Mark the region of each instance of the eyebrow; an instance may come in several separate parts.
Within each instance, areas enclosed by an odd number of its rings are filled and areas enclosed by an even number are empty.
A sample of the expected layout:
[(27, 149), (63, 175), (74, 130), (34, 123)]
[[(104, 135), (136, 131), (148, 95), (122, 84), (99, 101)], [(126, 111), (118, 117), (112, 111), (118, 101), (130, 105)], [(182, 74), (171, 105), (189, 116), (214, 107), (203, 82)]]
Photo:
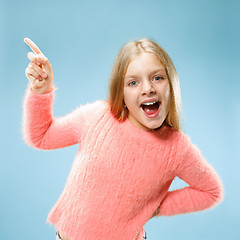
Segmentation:
[[(159, 68), (161, 69), (157, 69), (151, 72), (150, 75), (150, 76), (153, 75), (158, 72), (164, 72), (166, 75), (166, 71), (165, 68)], [(132, 78), (137, 78), (137, 75), (128, 75), (130, 76), (125, 76), (124, 80), (125, 79)]]
[(150, 75), (152, 75), (158, 72), (162, 72), (166, 73), (166, 72), (165, 68), (162, 68), (155, 70), (150, 73)]

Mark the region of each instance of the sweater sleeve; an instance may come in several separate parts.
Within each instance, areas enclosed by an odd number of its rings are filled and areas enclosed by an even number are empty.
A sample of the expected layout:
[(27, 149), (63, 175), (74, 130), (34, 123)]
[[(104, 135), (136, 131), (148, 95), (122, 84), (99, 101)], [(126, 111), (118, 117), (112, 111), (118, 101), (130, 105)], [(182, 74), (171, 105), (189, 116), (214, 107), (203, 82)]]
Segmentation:
[[(184, 188), (172, 191), (169, 191), (163, 200), (159, 208), (158, 216), (164, 215), (168, 216), (193, 212), (205, 210), (206, 209), (212, 207), (221, 202), (223, 195), (223, 189), (221, 181), (215, 170), (213, 168), (203, 157), (201, 153), (197, 147), (190, 142), (189, 138), (185, 136), (184, 145), (180, 144), (180, 149), (186, 149), (186, 150), (181, 160), (176, 169), (176, 176), (177, 176), (188, 184), (188, 186)], [(186, 144), (187, 146), (186, 148), (182, 147)]]
[(66, 147), (72, 145), (79, 143), (83, 132), (86, 127), (87, 123), (92, 117), (93, 110), (91, 106), (89, 107), (90, 104), (78, 107), (77, 109), (63, 117), (53, 117), (53, 105), (55, 93), (54, 94), (55, 90), (49, 93), (45, 94), (35, 94), (29, 86), (26, 92), (23, 105), (23, 118), (22, 123), (23, 137), (26, 143), (38, 149), (54, 149)]

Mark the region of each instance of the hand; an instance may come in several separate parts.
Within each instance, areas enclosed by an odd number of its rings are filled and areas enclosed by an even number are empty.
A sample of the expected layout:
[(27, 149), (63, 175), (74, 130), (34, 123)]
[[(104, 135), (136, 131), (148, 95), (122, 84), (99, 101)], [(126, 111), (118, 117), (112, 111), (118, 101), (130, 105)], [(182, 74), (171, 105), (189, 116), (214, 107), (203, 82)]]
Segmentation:
[(24, 38), (24, 42), (31, 48), (33, 52), (29, 52), (27, 55), (30, 61), (31, 61), (25, 71), (25, 73), (28, 79), (31, 83), (33, 92), (40, 94), (51, 92), (53, 88), (53, 73), (51, 64), (45, 56), (34, 42), (28, 38)]

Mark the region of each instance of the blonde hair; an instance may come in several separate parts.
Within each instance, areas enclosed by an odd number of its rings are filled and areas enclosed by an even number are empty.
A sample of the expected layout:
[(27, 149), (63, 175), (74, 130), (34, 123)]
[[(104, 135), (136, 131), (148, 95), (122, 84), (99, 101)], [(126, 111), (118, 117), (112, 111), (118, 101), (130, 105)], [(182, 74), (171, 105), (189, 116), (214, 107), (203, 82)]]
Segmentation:
[(117, 56), (113, 66), (110, 78), (109, 91), (109, 99), (110, 109), (115, 118), (120, 121), (124, 121), (128, 115), (128, 110), (125, 108), (124, 103), (123, 91), (124, 85), (124, 79), (129, 63), (138, 55), (144, 52), (151, 53), (157, 56), (161, 62), (164, 66), (169, 79), (170, 89), (170, 107), (169, 112), (165, 120), (166, 124), (178, 130), (180, 129), (180, 121), (181, 99), (179, 81), (175, 67), (170, 58), (164, 49), (154, 42), (148, 39), (142, 39), (138, 41), (132, 41), (124, 45)]

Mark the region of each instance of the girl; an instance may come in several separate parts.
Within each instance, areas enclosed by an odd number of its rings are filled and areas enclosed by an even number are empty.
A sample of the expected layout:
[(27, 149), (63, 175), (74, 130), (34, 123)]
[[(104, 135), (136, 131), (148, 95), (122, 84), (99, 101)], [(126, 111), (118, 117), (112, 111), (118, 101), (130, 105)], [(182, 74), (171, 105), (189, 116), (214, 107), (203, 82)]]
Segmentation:
[[(47, 221), (54, 224), (57, 230), (57, 239), (72, 240), (137, 240), (146, 239), (144, 228), (145, 223), (154, 216), (167, 216), (204, 210), (215, 205), (221, 201), (223, 194), (221, 182), (214, 169), (205, 161), (197, 147), (192, 144), (187, 136), (180, 131), (179, 123), (180, 107), (180, 91), (178, 77), (172, 61), (164, 50), (158, 45), (150, 40), (144, 39), (126, 44), (119, 53), (114, 64), (110, 80), (109, 100), (96, 102), (82, 106), (64, 117), (53, 117), (52, 108), (54, 99), (53, 74), (51, 65), (48, 60), (35, 44), (29, 39), (24, 40), (34, 52), (28, 53), (28, 57), (31, 61), (26, 69), (26, 75), (30, 82), (24, 101), (23, 122), (23, 132), (25, 141), (32, 146), (39, 149), (56, 149), (80, 143), (79, 149), (75, 159), (64, 189), (60, 197), (50, 212)], [(176, 176), (184, 180), (189, 186), (173, 191), (167, 191)]]

